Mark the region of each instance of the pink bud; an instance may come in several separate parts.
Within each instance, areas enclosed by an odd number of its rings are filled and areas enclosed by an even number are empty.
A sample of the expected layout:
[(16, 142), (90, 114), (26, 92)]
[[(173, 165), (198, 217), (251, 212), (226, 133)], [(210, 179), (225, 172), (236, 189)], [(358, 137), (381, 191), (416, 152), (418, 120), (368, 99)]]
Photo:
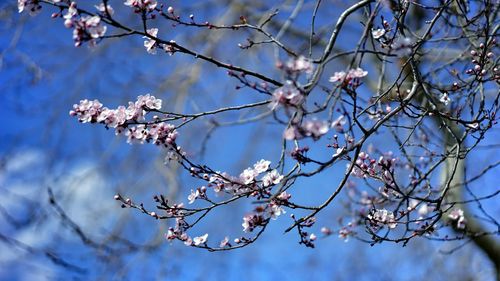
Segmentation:
[(167, 8), (167, 12), (171, 14), (175, 13), (174, 12), (174, 8), (170, 6)]
[(120, 197), (117, 193), (115, 196), (114, 194), (114, 199), (117, 200), (121, 199), (120, 198)]

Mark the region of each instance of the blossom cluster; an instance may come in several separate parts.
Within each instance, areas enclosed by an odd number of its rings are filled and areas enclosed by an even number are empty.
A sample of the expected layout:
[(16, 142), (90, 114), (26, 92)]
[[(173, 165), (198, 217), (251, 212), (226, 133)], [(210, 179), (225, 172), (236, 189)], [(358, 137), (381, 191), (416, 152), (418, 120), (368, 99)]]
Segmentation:
[(296, 124), (292, 124), (291, 126), (286, 129), (283, 135), (286, 140), (290, 140), (301, 139), (306, 137), (310, 137), (317, 140), (327, 133), (329, 130), (329, 126), (328, 122), (320, 120), (313, 119), (303, 121), (300, 125)]
[(448, 214), (448, 218), (453, 222), (455, 227), (458, 229), (465, 229), (466, 221), (463, 210), (461, 209), (454, 209)]
[(304, 100), (304, 96), (297, 86), (296, 86), (294, 82), (288, 79), (283, 86), (276, 89), (273, 93), (272, 97), (271, 102), (268, 106), (273, 110), (277, 108), (279, 104), (286, 106), (299, 107)]
[(86, 99), (81, 100), (79, 104), (75, 104), (69, 115), (77, 117), (80, 122), (85, 123), (101, 123), (109, 127), (116, 129), (116, 134), (120, 134), (125, 131), (129, 143), (138, 142), (142, 143), (147, 142), (152, 142), (158, 145), (173, 145), (178, 135), (174, 125), (165, 123), (158, 120), (150, 123), (141, 124), (137, 124), (145, 119), (146, 112), (155, 111), (161, 109), (162, 101), (149, 94), (138, 96), (137, 102), (129, 102), (128, 107), (120, 106), (116, 109), (110, 109), (104, 106), (97, 100), (90, 101)]
[(157, 48), (159, 47), (165, 49), (163, 50), (172, 56), (175, 51), (175, 49), (173, 45), (173, 44), (177, 43), (173, 40), (170, 40), (169, 43), (165, 44), (159, 44), (156, 39), (158, 32), (158, 28), (150, 28), (152, 29), (147, 29), (147, 34), (155, 38), (151, 38), (147, 36), (143, 36), (143, 38), (147, 40), (144, 41), (144, 46), (149, 54), (153, 54), (153, 55), (157, 53)]
[[(237, 178), (226, 173), (219, 173), (212, 175), (209, 179), (210, 184), (213, 186), (216, 192), (224, 191), (231, 194), (245, 194), (252, 191), (255, 195), (259, 195), (259, 192), (267, 192), (270, 187), (278, 184), (283, 180), (284, 176), (279, 174), (279, 173), (276, 169), (269, 171), (271, 162), (263, 159), (262, 159), (253, 165), (255, 166), (245, 169)], [(258, 178), (262, 173), (266, 173), (259, 180)]]
[(307, 74), (311, 74), (314, 70), (314, 66), (311, 60), (306, 58), (303, 56), (299, 56), (298, 58), (294, 59), (290, 59), (285, 65), (285, 69), (287, 72), (294, 73), (299, 73), (303, 72)]
[(329, 78), (329, 82), (335, 83), (336, 82), (343, 82), (348, 83), (352, 80), (361, 78), (365, 77), (368, 73), (368, 72), (358, 67), (359, 68), (349, 70), (347, 73), (343, 71), (333, 73), (335, 74)]
[[(80, 46), (84, 42), (88, 41), (91, 45), (95, 45), (97, 39), (103, 37), (107, 29), (107, 27), (101, 24), (101, 17), (96, 15), (94, 16), (81, 16), (78, 12), (77, 6), (76, 2), (71, 2), (66, 13), (63, 17), (65, 19), (64, 23), (65, 27), (69, 28), (73, 28), (73, 38), (75, 42), (75, 46)], [(96, 9), (101, 9), (99, 5)]]
[(371, 226), (378, 228), (380, 228), (384, 226), (386, 226), (391, 229), (394, 229), (397, 225), (397, 221), (396, 223), (394, 213), (385, 209), (373, 209), (367, 216), (367, 218), (370, 222)]
[(371, 158), (369, 154), (364, 152), (360, 152), (351, 173), (353, 175), (360, 178), (365, 178), (370, 177), (379, 176), (386, 182), (387, 182), (390, 186), (393, 182), (392, 172), (397, 158), (390, 158), (390, 153), (386, 157), (380, 156), (378, 160)]
[[(27, 10), (31, 16), (33, 16), (37, 14), (41, 9), (42, 8), (38, 0), (18, 0), (18, 12), (21, 13)], [(60, 0), (54, 0), (54, 2), (60, 2)]]
[(244, 216), (242, 226), (244, 232), (251, 232), (257, 227), (262, 226), (270, 219), (276, 220), (282, 214), (286, 213), (282, 205), (286, 203), (292, 196), (286, 192), (281, 192), (276, 198), (271, 200), (271, 202), (263, 206), (257, 206), (252, 213), (250, 213)]
[(127, 6), (134, 8), (136, 13), (145, 12), (149, 12), (153, 11), (156, 7), (157, 5), (157, 1), (155, 0), (127, 0), (123, 3)]
[(170, 227), (165, 235), (165, 237), (168, 241), (172, 241), (176, 239), (183, 241), (186, 246), (202, 246), (207, 244), (208, 238), (208, 233), (203, 235), (192, 238), (184, 231), (189, 227), (185, 220), (181, 217), (177, 217), (175, 227)]

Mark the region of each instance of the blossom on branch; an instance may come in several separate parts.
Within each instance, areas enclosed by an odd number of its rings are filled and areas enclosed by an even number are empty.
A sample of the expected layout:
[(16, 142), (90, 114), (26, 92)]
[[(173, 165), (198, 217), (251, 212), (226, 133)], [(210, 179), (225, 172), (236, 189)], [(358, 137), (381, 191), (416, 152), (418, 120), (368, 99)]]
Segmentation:
[[(144, 41), (144, 46), (149, 54), (156, 54), (157, 52), (156, 50), (157, 44), (156, 40), (151, 38), (147, 36), (143, 36), (143, 38), (148, 39)], [(150, 28), (152, 29), (148, 29), (147, 32), (150, 36), (156, 37), (158, 32), (158, 28)]]
[(157, 5), (157, 1), (155, 0), (126, 0), (124, 3), (124, 5), (134, 8), (135, 8), (135, 12), (139, 12), (144, 11), (150, 12), (154, 10), (155, 9)]

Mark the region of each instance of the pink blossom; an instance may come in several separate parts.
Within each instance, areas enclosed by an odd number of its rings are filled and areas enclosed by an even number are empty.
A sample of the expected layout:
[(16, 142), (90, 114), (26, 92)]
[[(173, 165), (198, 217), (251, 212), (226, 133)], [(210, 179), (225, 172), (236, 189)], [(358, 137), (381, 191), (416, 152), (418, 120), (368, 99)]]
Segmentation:
[(348, 242), (349, 238), (349, 236), (351, 233), (351, 231), (344, 227), (339, 230), (339, 235), (337, 236), (345, 241), (343, 242)]
[(328, 132), (329, 128), (328, 123), (324, 121), (322, 121), (315, 119), (311, 119), (313, 120), (307, 120), (303, 123), (302, 128), (304, 132), (304, 135), (307, 136), (311, 137), (315, 140), (317, 140), (322, 136)]
[(250, 213), (252, 214), (248, 214), (243, 217), (243, 222), (242, 224), (244, 233), (245, 232), (252, 232), (257, 226), (261, 225), (264, 219), (261, 215), (254, 213)]
[(103, 105), (97, 100), (91, 101), (90, 101), (86, 99), (85, 100), (81, 100), (79, 104), (77, 105), (78, 104), (73, 105), (73, 110), (70, 111), (70, 115), (75, 116), (77, 116), (80, 122), (84, 123), (91, 122), (97, 122), (97, 117), (101, 114)]
[(26, 10), (28, 10), (30, 15), (33, 16), (34, 16), (39, 13), (41, 9), (41, 5), (39, 4), (37, 0), (18, 0), (18, 12), (21, 13)]
[(300, 56), (296, 59), (291, 59), (287, 62), (286, 67), (288, 71), (295, 72), (304, 72), (309, 74), (313, 72), (314, 66), (310, 59), (303, 57), (305, 56)]
[(442, 94), (440, 98), (440, 102), (444, 104), (446, 107), (449, 104), (451, 100), (446, 92), (442, 93)]
[(367, 71), (363, 70), (364, 69), (357, 67), (359, 68), (349, 70), (348, 74), (347, 75), (348, 78), (352, 79), (356, 78), (360, 78), (365, 77), (368, 73)]
[(148, 134), (146, 127), (142, 124), (136, 126), (132, 126), (126, 131), (125, 135), (128, 137), (127, 142), (131, 144), (136, 143), (138, 143), (143, 144), (147, 138)]
[(282, 175), (280, 175), (276, 169), (275, 169), (268, 173), (262, 178), (263, 186), (266, 187), (273, 185), (279, 184), (282, 180), (285, 177)]
[(194, 203), (194, 202), (200, 195), (200, 194), (199, 190), (194, 190), (196, 191), (191, 190), (191, 192), (189, 196), (188, 197), (188, 201), (189, 199), (188, 203), (190, 204)]
[(320, 229), (321, 233), (322, 233), (327, 236), (332, 234), (332, 233), (331, 229), (330, 229), (326, 227), (323, 227)]
[(378, 39), (379, 39), (384, 36), (386, 32), (385, 29), (373, 29), (372, 32), (372, 37), (377, 40)]
[(304, 101), (304, 97), (298, 88), (294, 84), (292, 81), (288, 80), (282, 87), (276, 89), (273, 94), (269, 107), (274, 110), (280, 104), (292, 106), (298, 106)]
[(198, 246), (199, 245), (205, 244), (207, 242), (208, 234), (208, 233), (198, 237), (194, 237), (193, 240), (194, 245)]
[(454, 209), (448, 214), (448, 218), (456, 223), (456, 227), (459, 229), (465, 229), (466, 221), (463, 210), (461, 209)]
[(258, 174), (255, 170), (251, 168), (247, 168), (240, 174), (239, 179), (246, 185), (252, 183), (255, 179)]
[(395, 228), (397, 225), (393, 212), (389, 211), (385, 209), (377, 209), (379, 210), (375, 210), (368, 215), (367, 218), (371, 220), (375, 225), (386, 225), (391, 229)]
[(171, 241), (177, 238), (177, 236), (173, 230), (174, 229), (169, 229), (167, 233), (165, 234), (165, 238), (170, 241)]
[(299, 139), (303, 138), (303, 136), (300, 132), (298, 128), (295, 126), (293, 125), (284, 130), (283, 137), (283, 138), (287, 140), (292, 140)]
[(254, 169), (256, 173), (262, 173), (268, 170), (271, 163), (272, 162), (262, 159), (260, 160), (254, 164)]
[(283, 192), (279, 194), (276, 198), (282, 201), (287, 201), (291, 198), (291, 194), (290, 194), (285, 191), (283, 191)]
[(315, 241), (317, 238), (317, 236), (313, 233), (311, 233), (309, 237), (309, 238), (311, 241)]
[(149, 94), (145, 94), (147, 95), (139, 95), (135, 104), (136, 108), (144, 108), (152, 110), (160, 110), (162, 105), (162, 100), (158, 99), (153, 96)]
[(329, 126), (327, 122), (314, 119), (309, 120), (305, 120), (300, 126), (294, 125), (287, 128), (284, 132), (283, 137), (287, 140), (301, 139), (305, 137), (311, 137), (315, 140), (318, 140), (322, 136), (328, 132)]
[(135, 8), (136, 9), (146, 11), (151, 11), (155, 9), (157, 5), (157, 1), (155, 0), (126, 0), (124, 3), (124, 5)]
[(339, 72), (335, 72), (334, 75), (329, 78), (329, 82), (333, 82), (333, 83), (337, 82), (348, 81), (365, 77), (368, 73), (368, 72), (359, 67), (355, 69), (350, 69), (347, 73), (343, 71)]
[(342, 71), (338, 72), (335, 72), (334, 75), (329, 78), (329, 82), (334, 82), (332, 83), (342, 81), (344, 80), (346, 76), (346, 72)]
[(227, 247), (225, 246), (230, 246), (229, 241), (229, 237), (226, 236), (222, 241), (221, 241), (219, 246), (222, 248)]
[(71, 2), (70, 6), (68, 8), (67, 13), (62, 17), (65, 19), (64, 23), (65, 27), (70, 28), (74, 28), (73, 33), (73, 38), (75, 42), (75, 46), (80, 46), (84, 42), (88, 41), (92, 45), (96, 44), (96, 39), (100, 38), (104, 36), (107, 29), (107, 27), (101, 24), (101, 19), (98, 15), (92, 16), (85, 16), (79, 17), (75, 2)]
[(271, 202), (267, 207), (266, 209), (268, 212), (269, 217), (274, 220), (276, 220), (278, 217), (286, 212), (283, 208), (283, 207), (278, 204), (274, 202)]
[[(151, 39), (151, 38), (147, 36), (143, 36), (143, 38), (148, 39), (144, 41), (144, 45), (148, 53), (152, 54), (156, 54), (156, 51), (157, 43), (155, 39)], [(158, 32), (158, 28), (152, 28), (147, 30), (147, 34), (148, 34), (151, 36), (156, 37)]]

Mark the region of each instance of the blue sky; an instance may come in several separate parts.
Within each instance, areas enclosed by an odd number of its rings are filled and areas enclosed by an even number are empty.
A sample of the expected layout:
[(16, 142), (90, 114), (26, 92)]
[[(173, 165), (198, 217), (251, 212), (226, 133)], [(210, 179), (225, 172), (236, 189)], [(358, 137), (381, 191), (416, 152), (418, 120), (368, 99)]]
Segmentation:
[[(163, 154), (154, 146), (129, 146), (125, 141), (99, 126), (80, 124), (67, 114), (73, 104), (84, 98), (99, 98), (106, 106), (115, 107), (148, 92), (162, 98), (167, 109), (192, 112), (263, 99), (246, 90), (234, 91), (235, 82), (228, 78), (224, 71), (179, 54), (153, 56), (146, 54), (140, 37), (106, 41), (92, 49), (86, 47), (74, 48), (70, 30), (64, 28), (61, 21), (49, 19), (52, 10), (45, 8), (39, 16), (18, 15), (14, 5), (0, 4), (3, 16), (0, 20), (0, 51), (2, 55), (0, 73), (0, 113), (2, 124), (0, 135), (0, 152), (2, 167), (0, 171), (1, 206), (0, 233), (32, 248), (31, 254), (26, 248), (0, 242), (0, 280), (88, 280), (102, 278), (106, 280), (305, 280), (420, 280), (426, 276), (453, 276), (473, 273), (478, 280), (491, 280), (484, 258), (472, 246), (465, 247), (453, 255), (443, 255), (438, 251), (453, 248), (456, 244), (443, 244), (422, 240), (412, 242), (405, 248), (392, 244), (370, 245), (352, 239), (347, 243), (335, 236), (319, 239), (314, 250), (297, 244), (298, 236), (294, 233), (283, 235), (283, 230), (291, 224), (290, 210), (271, 225), (261, 239), (249, 247), (232, 252), (212, 253), (186, 247), (180, 243), (169, 243), (162, 238), (168, 223), (156, 221), (133, 210), (120, 208), (112, 197), (117, 191), (153, 207), (152, 196), (159, 193), (168, 194), (178, 182), (178, 200), (183, 201), (195, 183), (185, 173), (162, 165)], [(212, 135), (205, 159), (206, 163), (235, 174), (262, 158), (278, 161), (281, 132), (272, 121), (259, 125), (223, 128)], [(88, 235), (105, 244), (111, 233), (125, 238), (135, 243), (156, 245), (153, 250), (125, 253), (116, 260), (103, 260), (101, 251), (85, 245), (71, 229), (60, 221), (58, 214), (48, 203), (48, 187), (53, 189), (61, 205), (71, 219), (79, 224)], [(224, 209), (209, 218), (207, 225), (194, 230), (200, 234), (208, 232), (214, 241), (222, 240), (226, 233), (241, 233), (241, 216), (250, 210), (251, 206), (242, 204)], [(329, 193), (343, 171), (331, 171), (322, 177), (298, 181), (299, 188), (294, 195), (306, 202), (320, 202), (321, 196)], [(204, 120), (181, 132), (180, 142), (190, 152), (196, 152), (208, 120)], [(340, 203), (326, 210), (314, 232), (319, 233), (320, 226), (338, 227), (335, 220), (344, 212)], [(175, 29), (162, 25), (167, 37), (189, 44), (200, 44), (181, 28)], [(271, 49), (267, 49), (264, 56), (253, 56), (249, 67), (272, 72)], [(84, 274), (74, 272), (52, 262), (43, 254), (48, 251), (55, 253), (66, 261), (86, 270)], [(200, 65), (201, 79), (186, 90), (182, 86), (188, 77), (182, 73)], [(216, 18), (226, 14), (223, 8), (211, 7), (195, 16)], [(228, 56), (227, 60), (236, 63), (245, 62), (245, 56), (233, 47), (234, 56)], [(226, 54), (224, 48), (205, 48), (200, 49), (218, 55)], [(242, 36), (226, 37), (231, 47), (246, 37)], [(442, 275), (433, 275), (434, 266), (442, 266)], [(222, 117), (227, 121), (239, 117), (235, 114)], [(22, 223), (17, 228), (9, 218)], [(290, 10), (285, 9), (280, 17), (290, 14)], [(320, 155), (331, 152), (322, 150), (314, 153)]]

